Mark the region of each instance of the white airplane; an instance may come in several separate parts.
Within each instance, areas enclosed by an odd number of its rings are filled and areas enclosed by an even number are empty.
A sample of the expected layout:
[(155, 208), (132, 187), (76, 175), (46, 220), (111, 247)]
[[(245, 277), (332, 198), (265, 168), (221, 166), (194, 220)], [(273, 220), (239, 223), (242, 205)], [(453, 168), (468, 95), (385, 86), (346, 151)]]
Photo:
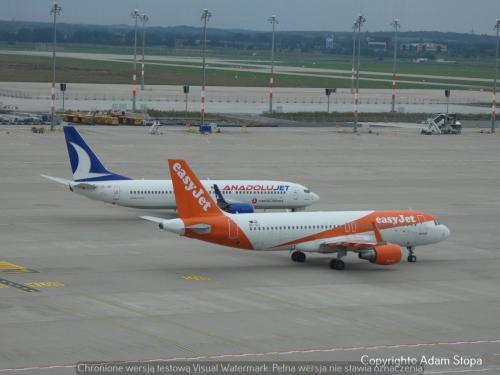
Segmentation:
[(179, 218), (168, 220), (156, 217), (144, 216), (142, 218), (159, 224), (160, 229), (195, 239), (236, 248), (251, 250), (292, 250), (292, 260), (303, 263), (306, 258), (305, 252), (328, 253), (336, 253), (337, 257), (330, 262), (330, 267), (337, 270), (343, 270), (345, 265), (342, 259), (348, 252), (358, 253), (359, 258), (381, 265), (390, 265), (400, 262), (402, 255), (401, 246), (406, 247), (409, 253), (408, 262), (415, 262), (414, 248), (418, 246), (436, 243), (446, 239), (451, 233), (445, 225), (439, 223), (436, 216), (426, 212), (409, 210), (374, 211), (313, 212), (283, 213), (285, 212), (231, 214), (221, 210), (184, 160), (169, 160), (169, 168), (173, 183), (174, 193), (177, 199)]
[[(63, 178), (41, 175), (51, 180), (68, 186), (71, 191), (89, 198), (121, 206), (148, 209), (176, 209), (176, 203), (171, 180), (138, 180), (116, 174), (107, 170), (74, 127), (65, 125), (64, 130), (74, 181)], [(293, 211), (303, 210), (313, 203), (319, 201), (319, 197), (305, 186), (290, 182), (282, 181), (254, 180), (206, 180), (201, 182), (214, 198), (215, 194), (213, 187), (216, 183), (224, 198), (225, 210), (232, 213), (251, 212), (255, 209), (289, 209)]]

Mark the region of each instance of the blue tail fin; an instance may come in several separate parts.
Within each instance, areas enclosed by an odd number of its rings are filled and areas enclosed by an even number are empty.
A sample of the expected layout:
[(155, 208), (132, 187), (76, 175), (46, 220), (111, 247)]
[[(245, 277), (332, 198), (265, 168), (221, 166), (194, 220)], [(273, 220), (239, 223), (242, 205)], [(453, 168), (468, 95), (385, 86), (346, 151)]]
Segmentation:
[(103, 165), (78, 132), (73, 126), (64, 126), (64, 132), (74, 180), (79, 182), (88, 181), (102, 181), (125, 180), (129, 180), (130, 178), (116, 174), (107, 170)]

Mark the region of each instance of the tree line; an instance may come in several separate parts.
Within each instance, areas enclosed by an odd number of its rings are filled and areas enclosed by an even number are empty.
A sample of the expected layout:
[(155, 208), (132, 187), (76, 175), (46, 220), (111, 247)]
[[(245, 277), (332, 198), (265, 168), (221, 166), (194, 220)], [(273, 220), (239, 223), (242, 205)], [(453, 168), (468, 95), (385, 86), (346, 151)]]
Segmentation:
[[(446, 55), (453, 57), (471, 57), (494, 56), (495, 48), (495, 36), (485, 35), (433, 32), (399, 32), (399, 39), (401, 43), (441, 43), (447, 45)], [(353, 34), (349, 32), (337, 32), (315, 31), (304, 32), (292, 31), (283, 31), (277, 33), (277, 49), (282, 51), (297, 52), (318, 52), (349, 55), (352, 50), (352, 42)], [(130, 26), (79, 25), (58, 23), (57, 39), (61, 43), (65, 43), (120, 46), (131, 46), (134, 39), (134, 29)], [(236, 30), (214, 29), (210, 28), (208, 34), (210, 48), (224, 48), (246, 50), (266, 50), (270, 48), (271, 38), (271, 33), (247, 30)], [(53, 36), (52, 24), (48, 23), (13, 21), (0, 21), (0, 41), (13, 45), (20, 43), (51, 43)], [(171, 48), (193, 48), (200, 45), (202, 32), (200, 28), (181, 26), (174, 27), (147, 27), (146, 32), (146, 42), (148, 46)], [(362, 32), (362, 55), (390, 55), (392, 32)], [(367, 43), (368, 38), (381, 38), (390, 41), (386, 52), (376, 51), (370, 48)], [(326, 38), (333, 36), (333, 45), (326, 47)], [(417, 56), (420, 52), (412, 51), (407, 51), (403, 53), (409, 56)]]

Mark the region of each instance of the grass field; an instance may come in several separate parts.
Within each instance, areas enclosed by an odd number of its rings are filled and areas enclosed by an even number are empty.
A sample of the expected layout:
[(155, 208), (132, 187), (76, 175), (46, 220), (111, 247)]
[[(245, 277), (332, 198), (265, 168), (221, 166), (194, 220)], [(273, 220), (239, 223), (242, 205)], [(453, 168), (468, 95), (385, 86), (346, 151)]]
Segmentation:
[[(472, 69), (472, 62), (463, 62), (451, 65), (446, 65), (435, 63), (422, 64), (400, 63), (399, 73), (444, 76), (438, 79), (415, 77), (400, 77), (404, 80), (417, 82), (415, 84), (399, 82), (398, 88), (444, 88), (450, 83), (466, 88), (488, 88), (488, 83), (479, 81), (447, 80), (447, 76), (478, 78), (486, 77), (490, 67), (487, 63), (478, 64), (478, 69)], [(59, 57), (57, 61), (58, 67), (58, 81), (72, 83), (106, 83), (123, 84), (130, 83), (132, 66), (130, 62), (120, 61), (105, 61)], [(351, 86), (350, 63), (346, 57), (329, 57), (325, 55), (318, 56), (322, 58), (315, 63), (315, 56), (302, 56), (303, 60), (294, 60), (292, 55), (286, 55), (277, 64), (297, 67), (302, 66), (321, 68), (344, 69), (346, 73), (333, 73), (346, 78), (332, 78), (310, 75), (296, 75), (276, 74), (275, 87), (307, 87), (316, 88), (331, 87), (343, 88)], [(50, 82), (50, 57), (14, 55), (2, 55), (0, 46), (0, 63), (3, 68), (0, 72), (0, 81)], [(217, 57), (226, 59), (230, 62), (235, 61), (233, 65), (210, 64), (207, 74), (207, 84), (214, 86), (238, 86), (257, 87), (268, 86), (268, 73), (226, 70), (230, 68), (239, 68), (237, 61), (241, 57), (229, 53)], [(176, 64), (167, 62), (156, 62), (147, 66), (147, 84), (178, 85), (189, 84), (198, 86), (201, 82), (200, 64), (191, 62), (180, 62)], [(392, 68), (388, 62), (381, 62), (368, 57), (361, 70), (366, 72), (361, 75), (360, 88), (382, 88), (386, 89), (391, 88), (390, 77), (371, 74), (369, 72), (390, 72)], [(127, 52), (125, 47), (109, 47), (98, 50), (102, 53)], [(264, 63), (261, 59), (266, 56), (245, 56), (244, 62)], [(382, 82), (366, 80), (362, 78), (383, 79), (387, 80)], [(437, 83), (437, 86), (424, 83), (422, 81)], [(82, 53), (85, 46), (80, 46)], [(186, 66), (174, 66), (180, 64)]]

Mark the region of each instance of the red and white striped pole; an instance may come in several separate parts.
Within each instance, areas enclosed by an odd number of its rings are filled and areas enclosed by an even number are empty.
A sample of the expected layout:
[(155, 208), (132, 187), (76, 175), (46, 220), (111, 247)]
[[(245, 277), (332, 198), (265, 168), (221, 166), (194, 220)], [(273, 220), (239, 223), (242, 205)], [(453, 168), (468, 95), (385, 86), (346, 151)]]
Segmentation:
[(51, 99), (51, 130), (54, 130), (55, 124), (56, 102), (56, 93), (55, 89), (56, 77), (56, 54), (57, 32), (56, 28), (57, 26), (57, 17), (61, 12), (61, 8), (58, 4), (56, 0), (55, 0), (51, 9), (51, 13), (53, 16), (53, 40), (52, 63), (52, 76)]
[(137, 31), (138, 21), (141, 17), (138, 9), (136, 9), (131, 13), (131, 17), (134, 18), (135, 23), (134, 28), (134, 55), (132, 75), (132, 111), (136, 113), (136, 107), (137, 85)]
[(55, 85), (55, 81), (52, 81), (51, 94), (51, 116), (53, 120), (55, 118), (56, 108), (56, 96)]
[(392, 79), (392, 94), (391, 98), (392, 108), (392, 112), (395, 112), (396, 91), (396, 74), (393, 74)]
[(272, 32), (271, 55), (271, 68), (269, 82), (269, 113), (273, 113), (273, 97), (274, 75), (275, 53), (275, 36), (276, 24), (278, 24), (277, 16), (276, 15), (272, 15), (272, 16), (268, 18), (268, 20), (272, 25)]
[(394, 38), (393, 49), (394, 47), (393, 56), (393, 65), (392, 88), (391, 112), (395, 112), (396, 100), (396, 83), (397, 61), (398, 39), (398, 30), (401, 26), (399, 19), (395, 18), (392, 22), (391, 25), (394, 29)]
[(493, 87), (492, 94), (492, 111), (491, 115), (492, 121), (492, 132), (495, 132), (496, 111), (496, 87)]
[(204, 124), (205, 116), (205, 85), (203, 85), (201, 91), (201, 103), (200, 111), (202, 120), (202, 124)]
[(496, 129), (496, 100), (497, 82), (498, 68), (499, 46), (499, 38), (500, 22), (500, 18), (497, 19), (494, 27), (496, 30), (496, 42), (495, 65), (495, 69), (492, 94), (493, 92), (492, 105), (491, 128), (491, 133), (495, 133)]
[(272, 113), (273, 107), (273, 87), (274, 79), (273, 75), (270, 76), (269, 85), (269, 104), (270, 102), (269, 108), (269, 112)]
[(203, 125), (205, 121), (205, 101), (206, 79), (206, 56), (207, 34), (207, 23), (211, 17), (211, 13), (205, 8), (202, 13), (201, 19), (203, 23), (203, 51), (202, 62), (203, 78), (201, 92), (201, 106), (200, 110), (201, 114), (201, 125)]
[(146, 23), (148, 22), (149, 18), (146, 14), (142, 14), (141, 16), (142, 26), (142, 50), (141, 71), (141, 90), (144, 91), (145, 81), (145, 52), (146, 32)]
[(137, 88), (137, 72), (136, 68), (133, 68), (132, 73), (132, 88), (133, 106), (133, 112), (137, 111), (136, 110), (136, 106)]
[(358, 120), (359, 110), (359, 87), (356, 87), (355, 90), (355, 96), (354, 94), (355, 99), (355, 103), (354, 116), (355, 126), (354, 130), (356, 133), (357, 129)]

